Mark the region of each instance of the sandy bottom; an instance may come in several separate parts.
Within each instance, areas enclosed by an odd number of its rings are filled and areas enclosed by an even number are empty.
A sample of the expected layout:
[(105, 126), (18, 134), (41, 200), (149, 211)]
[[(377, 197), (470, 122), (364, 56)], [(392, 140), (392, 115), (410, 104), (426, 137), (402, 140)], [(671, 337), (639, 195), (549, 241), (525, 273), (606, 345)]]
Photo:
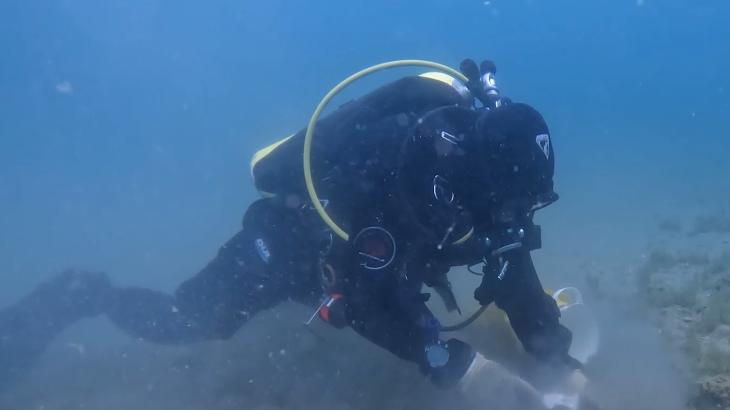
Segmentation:
[[(59, 337), (27, 379), (10, 391), (0, 395), (0, 408), (21, 410), (92, 409), (226, 410), (233, 409), (430, 409), (474, 408), (463, 404), (457, 392), (436, 390), (410, 365), (364, 341), (349, 330), (337, 331), (318, 323), (308, 330), (301, 323), (307, 312), (298, 305), (288, 304), (258, 316), (231, 340), (184, 346), (158, 346), (130, 339), (116, 332), (102, 319), (78, 324)], [(606, 409), (684, 409), (683, 384), (667, 359), (660, 337), (637, 320), (628, 325), (624, 319), (621, 331), (604, 331), (602, 351), (586, 368), (593, 382), (589, 394)], [(461, 336), (483, 349), (501, 354), (506, 343), (495, 343), (485, 338), (482, 325), (478, 323)], [(500, 397), (493, 397), (494, 401), (478, 408), (499, 408)], [(603, 329), (610, 329), (613, 317), (602, 317)], [(519, 361), (519, 353), (510, 352), (513, 365)]]
[[(175, 410), (284, 409), (490, 409), (521, 410), (502, 406), (501, 391), (479, 406), (467, 406), (457, 392), (437, 390), (413, 366), (368, 343), (349, 330), (336, 330), (316, 321), (309, 329), (303, 325), (311, 310), (289, 302), (274, 310), (259, 314), (230, 340), (183, 346), (159, 346), (131, 339), (115, 329), (104, 319), (89, 320), (75, 325), (55, 340), (28, 377), (8, 392), (0, 393), (0, 409), (25, 410), (88, 409), (122, 410), (135, 409)], [(642, 257), (642, 249), (633, 256), (610, 265), (584, 262), (589, 258), (564, 258), (565, 273), (561, 279), (545, 278), (546, 286), (578, 285), (594, 311), (602, 331), (600, 352), (585, 367), (591, 381), (587, 393), (603, 409), (686, 409), (691, 383), (685, 376), (682, 355), (666, 341), (651, 319), (651, 314), (631, 290), (631, 283)], [(530, 372), (529, 361), (509, 343), (509, 334), (482, 321), (458, 335), (489, 355), (496, 356), (515, 372)], [(477, 279), (467, 275), (454, 283), (467, 313), (475, 307), (468, 297)], [(458, 319), (441, 314), (445, 323)]]
[(431, 409), (444, 408), (449, 398), (433, 390), (414, 368), (361, 340), (350, 331), (335, 331), (317, 323), (310, 331), (301, 324), (306, 313), (299, 305), (287, 304), (276, 310), (259, 315), (231, 340), (173, 347), (157, 346), (120, 335), (102, 320), (89, 321), (72, 327), (54, 343), (28, 378), (10, 391), (0, 395), (0, 408), (44, 410), (61, 409), (216, 409), (361, 409), (384, 408), (401, 409), (416, 408)]

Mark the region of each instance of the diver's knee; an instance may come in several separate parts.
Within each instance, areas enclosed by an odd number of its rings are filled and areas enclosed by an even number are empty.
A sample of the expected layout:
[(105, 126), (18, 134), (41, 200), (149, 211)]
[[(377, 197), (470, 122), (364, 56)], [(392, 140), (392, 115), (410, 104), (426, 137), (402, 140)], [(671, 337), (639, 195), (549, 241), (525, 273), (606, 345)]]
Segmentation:
[(69, 269), (57, 275), (40, 285), (26, 298), (20, 303), (25, 305), (29, 310), (40, 315), (47, 315), (62, 316), (68, 319), (76, 320), (81, 318), (97, 316), (105, 312), (109, 300), (109, 296), (113, 288), (110, 280), (105, 273), (84, 271)]

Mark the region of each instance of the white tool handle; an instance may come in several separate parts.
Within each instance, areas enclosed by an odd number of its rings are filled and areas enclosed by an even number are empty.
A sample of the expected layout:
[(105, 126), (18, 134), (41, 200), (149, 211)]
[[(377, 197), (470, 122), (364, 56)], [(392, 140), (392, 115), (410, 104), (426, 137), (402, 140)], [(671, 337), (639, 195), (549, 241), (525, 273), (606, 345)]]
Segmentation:
[(561, 310), (567, 309), (573, 306), (578, 305), (584, 305), (583, 298), (581, 293), (578, 288), (572, 287), (565, 287), (560, 289), (559, 289), (552, 294), (553, 299), (554, 299), (559, 303), (561, 295), (566, 294), (567, 296), (567, 300), (566, 304), (560, 307)]

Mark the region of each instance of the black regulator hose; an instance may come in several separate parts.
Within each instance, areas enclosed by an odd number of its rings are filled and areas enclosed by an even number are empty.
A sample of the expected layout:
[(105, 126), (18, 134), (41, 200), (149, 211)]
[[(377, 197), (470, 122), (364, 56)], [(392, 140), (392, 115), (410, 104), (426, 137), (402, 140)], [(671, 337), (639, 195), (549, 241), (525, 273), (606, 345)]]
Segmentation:
[(441, 332), (452, 332), (460, 330), (467, 327), (475, 321), (489, 306), (482, 306), (477, 310), (465, 320), (460, 322), (453, 325), (443, 326), (440, 329)]

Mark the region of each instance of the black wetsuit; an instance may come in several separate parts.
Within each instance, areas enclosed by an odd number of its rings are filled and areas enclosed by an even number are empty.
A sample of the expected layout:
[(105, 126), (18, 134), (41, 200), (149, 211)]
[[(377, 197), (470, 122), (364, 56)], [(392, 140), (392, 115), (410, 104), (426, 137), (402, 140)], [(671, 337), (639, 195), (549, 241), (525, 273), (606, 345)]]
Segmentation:
[[(222, 247), (215, 258), (199, 273), (182, 284), (173, 295), (142, 288), (110, 288), (95, 313), (104, 313), (118, 326), (134, 336), (161, 343), (178, 343), (231, 337), (254, 314), (289, 299), (317, 307), (328, 288), (322, 284), (322, 264), (328, 264), (337, 275), (336, 291), (344, 296), (344, 323), (366, 338), (402, 358), (417, 363), (425, 372), (437, 374), (442, 370), (427, 358), (426, 348), (440, 343), (439, 323), (426, 306), (422, 285), (440, 283), (450, 267), (478, 261), (482, 257), (472, 245), (435, 247), (444, 229), (451, 228), (448, 243), (469, 234), (462, 210), (426, 218), (429, 224), (440, 225), (440, 230), (422, 226), (425, 222), (409, 208), (420, 203), (417, 199), (403, 203), (402, 193), (419, 183), (420, 174), (407, 180), (404, 190), (402, 149), (424, 114), (440, 107), (469, 106), (471, 102), (449, 85), (432, 79), (409, 77), (386, 86), (341, 107), (319, 123), (313, 150), (314, 175), (322, 197), (328, 199), (328, 210), (353, 235), (370, 226), (386, 227), (397, 249), (386, 269), (366, 269), (357, 248), (333, 236), (307, 201), (301, 169), (302, 132), (274, 150), (256, 166), (257, 186), (275, 196), (255, 201), (246, 212), (241, 230)], [(566, 356), (570, 338), (558, 323), (559, 312), (553, 300), (543, 292), (527, 249), (514, 255), (510, 272), (493, 292), (476, 295), (485, 305), (493, 301), (509, 315), (510, 322), (527, 350), (546, 360)], [(11, 354), (16, 358), (5, 367), (18, 366), (42, 349), (43, 343), (33, 347), (23, 346), (21, 338), (49, 338), (67, 324), (85, 314), (75, 310), (43, 305), (43, 297), (33, 296), (0, 314), (0, 355)], [(452, 340), (448, 347), (451, 355), (448, 374), (438, 378), (457, 380), (469, 361), (468, 346)], [(52, 329), (33, 334), (48, 321), (60, 324)], [(429, 189), (434, 175), (425, 173)], [(428, 162), (415, 165), (432, 171)]]

